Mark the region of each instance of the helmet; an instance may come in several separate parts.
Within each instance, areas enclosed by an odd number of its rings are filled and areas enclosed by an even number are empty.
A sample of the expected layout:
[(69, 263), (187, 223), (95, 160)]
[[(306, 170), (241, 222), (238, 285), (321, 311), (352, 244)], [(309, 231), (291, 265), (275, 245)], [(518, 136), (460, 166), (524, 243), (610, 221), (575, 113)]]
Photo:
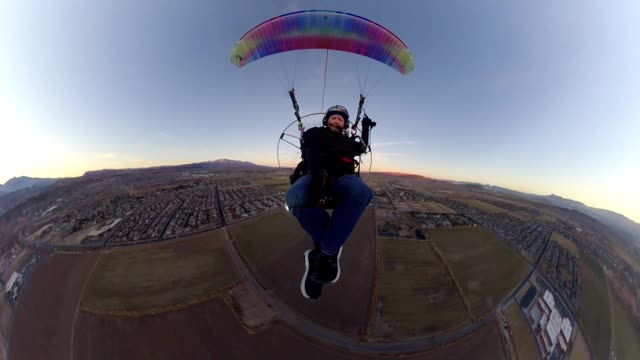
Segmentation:
[(349, 122), (349, 115), (348, 110), (343, 106), (339, 105), (335, 105), (330, 107), (329, 107), (323, 119), (322, 123), (325, 127), (327, 124), (327, 122), (330, 117), (335, 114), (340, 115), (344, 118), (345, 122), (345, 130), (348, 126)]

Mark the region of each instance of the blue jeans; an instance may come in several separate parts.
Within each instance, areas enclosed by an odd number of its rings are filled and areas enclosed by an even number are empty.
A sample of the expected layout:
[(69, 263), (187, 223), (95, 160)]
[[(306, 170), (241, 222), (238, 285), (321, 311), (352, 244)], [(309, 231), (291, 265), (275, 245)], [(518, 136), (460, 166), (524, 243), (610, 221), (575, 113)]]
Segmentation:
[(330, 255), (336, 254), (349, 237), (366, 208), (373, 197), (373, 191), (358, 177), (354, 175), (348, 175), (338, 178), (335, 183), (334, 190), (335, 207), (331, 218), (324, 208), (319, 207), (315, 204), (310, 204), (309, 191), (311, 184), (311, 175), (305, 175), (296, 181), (289, 190), (286, 197), (286, 205), (298, 220), (300, 224), (312, 238), (315, 245), (320, 247), (323, 252)]

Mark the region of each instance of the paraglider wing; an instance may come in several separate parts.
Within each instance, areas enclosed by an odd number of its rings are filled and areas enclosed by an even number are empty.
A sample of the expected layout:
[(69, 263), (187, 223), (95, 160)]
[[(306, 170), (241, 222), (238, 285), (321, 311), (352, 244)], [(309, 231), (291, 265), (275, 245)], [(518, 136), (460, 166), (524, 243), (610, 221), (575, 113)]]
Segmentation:
[(258, 25), (245, 34), (234, 47), (231, 58), (232, 63), (240, 67), (266, 56), (288, 51), (307, 49), (324, 49), (335, 50), (353, 53), (365, 56), (383, 63), (406, 75), (412, 71), (414, 67), (413, 56), (405, 44), (394, 34), (380, 25), (363, 17), (343, 12), (320, 10), (310, 10), (285, 14), (266, 21)]

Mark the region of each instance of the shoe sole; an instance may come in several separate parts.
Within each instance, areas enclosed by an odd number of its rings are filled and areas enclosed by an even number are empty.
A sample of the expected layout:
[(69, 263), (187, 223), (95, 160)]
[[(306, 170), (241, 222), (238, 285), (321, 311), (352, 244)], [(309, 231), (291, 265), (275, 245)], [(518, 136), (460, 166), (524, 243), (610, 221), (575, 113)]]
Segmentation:
[(340, 259), (343, 248), (344, 247), (340, 247), (340, 249), (337, 258), (337, 265), (338, 269), (336, 277), (331, 283), (336, 283), (339, 279), (341, 273), (340, 264)]
[(304, 297), (308, 299), (312, 299), (306, 292), (305, 288), (305, 284), (309, 268), (309, 264), (308, 255), (309, 254), (311, 250), (306, 250), (304, 254), (305, 260), (305, 272), (301, 281), (301, 286), (300, 284), (301, 291)]

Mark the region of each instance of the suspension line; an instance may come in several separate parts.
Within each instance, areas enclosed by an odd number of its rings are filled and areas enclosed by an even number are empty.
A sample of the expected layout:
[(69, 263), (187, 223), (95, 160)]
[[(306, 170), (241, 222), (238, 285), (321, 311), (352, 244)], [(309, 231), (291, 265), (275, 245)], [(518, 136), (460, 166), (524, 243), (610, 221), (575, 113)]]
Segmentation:
[(323, 88), (322, 99), (322, 103), (321, 107), (320, 112), (323, 112), (324, 110), (325, 88), (326, 90), (326, 80), (328, 64), (329, 51), (327, 48), (326, 53), (325, 68), (324, 75)]

